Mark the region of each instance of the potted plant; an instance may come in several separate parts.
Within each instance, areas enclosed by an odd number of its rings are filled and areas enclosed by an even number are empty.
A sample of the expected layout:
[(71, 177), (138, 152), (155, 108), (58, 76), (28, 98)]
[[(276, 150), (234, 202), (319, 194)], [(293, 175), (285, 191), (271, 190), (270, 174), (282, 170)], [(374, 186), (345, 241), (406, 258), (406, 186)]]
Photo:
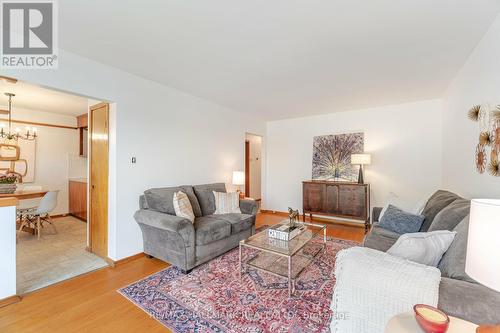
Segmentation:
[(12, 173), (10, 173), (6, 174), (0, 175), (0, 194), (11, 194), (15, 192), (17, 188), (16, 182), (18, 182), (19, 178), (20, 177), (16, 174)]

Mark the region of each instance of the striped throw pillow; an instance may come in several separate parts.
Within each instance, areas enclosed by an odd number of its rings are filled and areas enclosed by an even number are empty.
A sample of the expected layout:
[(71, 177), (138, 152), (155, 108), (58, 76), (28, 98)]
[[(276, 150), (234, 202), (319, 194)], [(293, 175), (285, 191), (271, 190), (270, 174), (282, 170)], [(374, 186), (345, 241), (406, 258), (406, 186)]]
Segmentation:
[(173, 204), (175, 212), (177, 216), (185, 218), (191, 221), (192, 222), (194, 222), (195, 216), (193, 212), (192, 206), (187, 195), (183, 192), (179, 191), (174, 193), (173, 200)]
[(213, 191), (215, 199), (215, 204), (216, 210), (214, 214), (240, 213), (241, 213), (239, 206), (239, 192), (227, 192), (229, 193), (221, 192), (217, 192)]

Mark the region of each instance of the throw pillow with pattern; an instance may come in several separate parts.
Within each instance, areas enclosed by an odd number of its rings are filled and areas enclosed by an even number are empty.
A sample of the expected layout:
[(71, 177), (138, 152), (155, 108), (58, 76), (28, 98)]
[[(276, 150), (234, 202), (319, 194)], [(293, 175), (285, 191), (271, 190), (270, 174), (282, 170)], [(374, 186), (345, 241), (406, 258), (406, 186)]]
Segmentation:
[(226, 193), (222, 192), (217, 192), (213, 191), (214, 197), (215, 197), (215, 202), (216, 210), (214, 214), (242, 213), (239, 206), (239, 192), (230, 192)]
[(192, 206), (186, 193), (182, 192), (183, 191), (179, 191), (174, 193), (173, 200), (173, 204), (175, 212), (177, 216), (185, 218), (191, 221), (192, 222), (194, 222), (195, 216), (193, 212)]

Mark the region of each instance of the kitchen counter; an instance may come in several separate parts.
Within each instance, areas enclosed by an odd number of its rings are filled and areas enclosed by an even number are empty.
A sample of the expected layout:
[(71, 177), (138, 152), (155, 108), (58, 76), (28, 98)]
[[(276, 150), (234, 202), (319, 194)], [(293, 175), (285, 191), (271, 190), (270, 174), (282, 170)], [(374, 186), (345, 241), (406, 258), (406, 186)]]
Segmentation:
[(70, 183), (71, 182), (74, 182), (87, 183), (87, 178), (69, 178)]

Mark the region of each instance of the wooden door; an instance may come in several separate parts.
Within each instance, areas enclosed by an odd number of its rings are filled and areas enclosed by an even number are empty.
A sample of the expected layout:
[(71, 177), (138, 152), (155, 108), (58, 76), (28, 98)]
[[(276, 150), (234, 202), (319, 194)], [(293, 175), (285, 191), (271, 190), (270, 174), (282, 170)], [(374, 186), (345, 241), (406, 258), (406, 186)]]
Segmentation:
[(303, 183), (303, 207), (304, 211), (311, 212), (323, 212), (324, 206), (325, 189), (325, 185), (320, 183), (316, 184), (310, 183)]
[(350, 216), (354, 217), (365, 218), (366, 212), (366, 199), (365, 186), (353, 185), (346, 185), (340, 187), (339, 192), (339, 202), (340, 214), (346, 216)]
[(90, 108), (90, 174), (90, 235), (90, 251), (104, 258), (107, 258), (108, 234), (108, 178), (109, 162), (108, 158), (109, 132), (108, 124), (109, 114), (109, 105), (106, 103), (100, 103)]
[(327, 184), (326, 187), (326, 195), (325, 206), (324, 208), (326, 213), (331, 214), (337, 214), (339, 211), (338, 207), (339, 205), (338, 200), (339, 202), (339, 186), (337, 185), (331, 185)]
[(245, 195), (246, 197), (250, 197), (250, 143), (247, 139), (245, 142), (245, 190)]

